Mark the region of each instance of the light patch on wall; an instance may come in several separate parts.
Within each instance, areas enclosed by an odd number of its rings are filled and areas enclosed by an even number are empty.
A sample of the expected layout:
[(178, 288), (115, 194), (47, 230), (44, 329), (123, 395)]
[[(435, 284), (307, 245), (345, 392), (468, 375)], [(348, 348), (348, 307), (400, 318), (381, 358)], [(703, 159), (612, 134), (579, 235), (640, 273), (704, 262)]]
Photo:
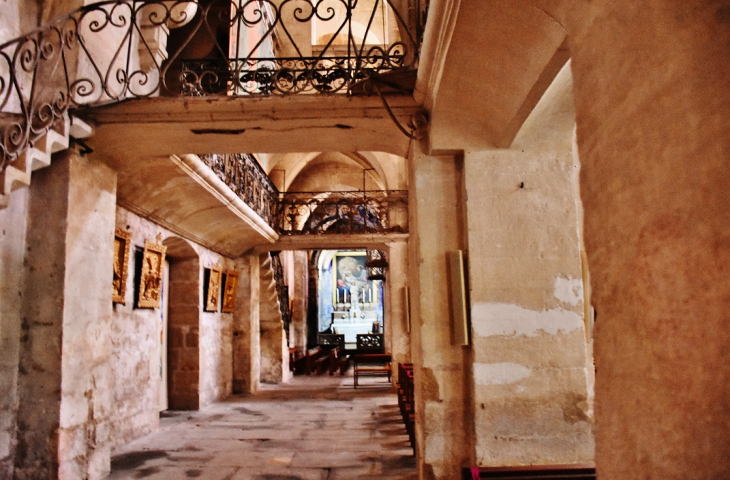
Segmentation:
[(494, 364), (474, 363), (474, 380), (476, 385), (502, 385), (516, 383), (531, 376), (531, 369), (523, 365), (512, 363), (498, 363)]
[(472, 306), (472, 323), (475, 335), (483, 337), (494, 336), (527, 336), (532, 337), (537, 336), (540, 331), (553, 335), (560, 332), (567, 333), (581, 328), (583, 324), (581, 316), (574, 312), (559, 308), (543, 311), (530, 310), (513, 304), (499, 303), (477, 303)]
[(554, 285), (554, 296), (562, 302), (569, 305), (574, 306), (578, 305), (581, 301), (583, 297), (583, 284), (582, 279), (556, 277)]

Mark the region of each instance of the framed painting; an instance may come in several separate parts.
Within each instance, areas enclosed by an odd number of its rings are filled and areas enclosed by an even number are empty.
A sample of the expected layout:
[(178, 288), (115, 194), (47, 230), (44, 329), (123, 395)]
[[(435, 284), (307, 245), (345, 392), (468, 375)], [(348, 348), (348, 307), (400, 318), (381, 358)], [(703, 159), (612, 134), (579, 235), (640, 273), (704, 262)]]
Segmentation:
[(138, 304), (138, 308), (159, 308), (160, 306), (163, 268), (166, 250), (165, 246), (161, 244), (159, 234), (155, 243), (146, 239), (142, 259), (142, 266), (140, 278)]
[(113, 287), (112, 299), (113, 303), (118, 303), (125, 304), (127, 273), (129, 262), (129, 256), (131, 239), (132, 233), (119, 228), (115, 229), (114, 246), (113, 273), (112, 289)]
[(207, 277), (206, 298), (204, 311), (209, 312), (214, 312), (218, 311), (218, 306), (220, 294), (222, 275), (222, 269), (220, 265), (213, 265), (209, 270)]
[(335, 254), (333, 258), (333, 266), (332, 271), (333, 283), (333, 304), (342, 303), (371, 303), (373, 300), (373, 291), (372, 286), (367, 277), (366, 258), (366, 253), (363, 251), (354, 251), (350, 252), (342, 251)]
[(222, 304), (222, 312), (227, 313), (234, 313), (235, 309), (236, 296), (238, 280), (238, 273), (230, 269), (225, 275), (224, 290)]

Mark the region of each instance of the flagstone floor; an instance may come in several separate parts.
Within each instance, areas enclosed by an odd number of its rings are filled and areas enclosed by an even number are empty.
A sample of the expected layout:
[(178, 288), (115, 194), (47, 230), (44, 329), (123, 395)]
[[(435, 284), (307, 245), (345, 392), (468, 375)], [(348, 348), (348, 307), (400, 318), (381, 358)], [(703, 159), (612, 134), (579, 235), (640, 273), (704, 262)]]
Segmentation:
[(196, 412), (175, 412), (163, 414), (159, 431), (130, 443), (114, 453), (109, 480), (137, 479), (158, 480), (197, 478), (203, 480), (324, 480), (359, 479), (413, 480), (417, 478), (413, 454), (400, 415), (394, 390), (381, 378), (366, 378), (362, 388), (354, 389), (352, 375), (344, 377), (314, 376), (297, 376), (290, 383), (278, 386), (266, 385), (256, 395), (236, 396)]

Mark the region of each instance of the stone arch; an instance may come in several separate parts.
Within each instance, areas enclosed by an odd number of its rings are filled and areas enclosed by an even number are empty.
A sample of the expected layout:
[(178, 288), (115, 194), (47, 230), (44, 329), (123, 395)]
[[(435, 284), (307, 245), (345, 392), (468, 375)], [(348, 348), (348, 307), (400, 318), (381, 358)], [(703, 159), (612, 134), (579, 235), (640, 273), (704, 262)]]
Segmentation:
[(169, 237), (162, 242), (167, 248), (167, 256), (170, 267), (169, 279), (168, 328), (168, 396), (169, 408), (175, 410), (197, 410), (200, 405), (200, 368), (199, 327), (201, 307), (200, 262), (198, 254), (186, 240), (178, 237)]

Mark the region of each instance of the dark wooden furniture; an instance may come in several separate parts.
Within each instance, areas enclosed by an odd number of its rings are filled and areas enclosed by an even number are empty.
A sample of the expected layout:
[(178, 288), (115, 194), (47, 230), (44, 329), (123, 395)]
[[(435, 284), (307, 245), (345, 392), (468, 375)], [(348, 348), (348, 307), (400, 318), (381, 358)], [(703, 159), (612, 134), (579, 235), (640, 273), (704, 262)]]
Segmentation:
[(325, 355), (324, 350), (319, 346), (308, 350), (306, 353), (306, 364), (305, 371), (306, 375), (310, 375), (314, 371), (316, 367), (315, 362)]
[(358, 381), (359, 377), (370, 376), (386, 376), (390, 384), (392, 371), (391, 366), (391, 355), (380, 353), (358, 353), (353, 355), (354, 371), (354, 387), (358, 388)]
[(463, 480), (469, 480), (490, 479), (505, 480), (596, 480), (596, 474), (595, 465), (591, 464), (574, 464), (572, 465), (543, 465), (521, 466), (497, 467), (479, 467), (465, 468), (463, 471)]
[(289, 369), (296, 374), (299, 373), (303, 373), (306, 369), (306, 352), (302, 351), (301, 347), (290, 347), (289, 350)]
[(325, 334), (319, 333), (317, 336), (317, 344), (325, 348), (329, 348), (338, 347), (344, 351), (345, 347), (345, 334)]
[(385, 354), (384, 339), (384, 334), (374, 334), (356, 334), (356, 348), (358, 354), (370, 353), (377, 354)]
[(398, 382), (397, 387), (399, 407), (408, 436), (415, 455), (415, 407), (414, 392), (413, 365), (410, 363), (398, 363)]

